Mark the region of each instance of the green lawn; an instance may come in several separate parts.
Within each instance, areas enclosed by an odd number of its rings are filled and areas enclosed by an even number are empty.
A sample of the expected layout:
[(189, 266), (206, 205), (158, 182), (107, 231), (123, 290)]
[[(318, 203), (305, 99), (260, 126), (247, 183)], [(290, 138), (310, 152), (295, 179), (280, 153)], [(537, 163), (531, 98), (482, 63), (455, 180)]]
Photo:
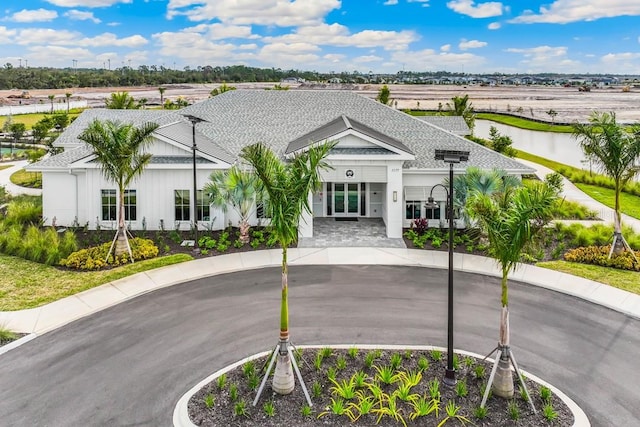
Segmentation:
[(12, 165), (0, 165), (0, 170), (2, 170), (12, 167)]
[[(31, 114), (27, 114), (13, 115), (12, 117), (13, 123), (24, 123), (27, 129), (31, 129), (34, 124), (46, 117), (52, 115), (48, 113), (33, 113)], [(78, 116), (83, 110), (81, 109), (71, 109), (69, 115), (69, 119), (71, 120)], [(0, 116), (0, 128), (3, 126), (8, 116)], [(53, 114), (59, 114), (66, 113), (66, 111), (58, 111)]]
[[(613, 189), (610, 189), (593, 185), (579, 183), (575, 183), (576, 186), (592, 198), (612, 208), (615, 206), (615, 193)], [(640, 219), (640, 197), (632, 195), (627, 193), (621, 192), (620, 196), (621, 212), (635, 218)]]
[(534, 131), (552, 132), (563, 133), (573, 133), (573, 127), (566, 125), (558, 125), (534, 121), (523, 118), (500, 114), (492, 113), (476, 113), (476, 119), (488, 120), (503, 124)]
[(131, 264), (104, 271), (86, 272), (64, 270), (14, 257), (0, 254), (0, 311), (12, 311), (37, 307), (97, 286), (137, 273), (165, 266), (192, 260), (191, 256), (187, 254), (179, 254), (160, 257)]
[(24, 187), (42, 189), (42, 172), (29, 172), (23, 169), (22, 170), (17, 171), (10, 176), (10, 179), (13, 184)]
[(549, 261), (537, 263), (536, 266), (563, 272), (602, 283), (624, 290), (638, 294), (640, 294), (640, 273), (636, 272), (585, 264), (562, 261)]

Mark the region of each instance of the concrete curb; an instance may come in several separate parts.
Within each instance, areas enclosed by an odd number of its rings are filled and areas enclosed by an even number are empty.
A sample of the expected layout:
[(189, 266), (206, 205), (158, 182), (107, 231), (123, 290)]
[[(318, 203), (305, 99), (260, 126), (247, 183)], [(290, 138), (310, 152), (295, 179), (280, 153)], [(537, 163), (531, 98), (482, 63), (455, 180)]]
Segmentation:
[[(281, 262), (281, 251), (277, 249), (223, 255), (195, 260), (147, 271), (123, 278), (37, 308), (11, 312), (0, 312), (0, 324), (14, 331), (41, 335), (78, 319), (155, 290), (190, 281), (216, 275), (261, 268), (278, 267)], [(447, 268), (448, 256), (446, 252), (409, 249), (384, 248), (299, 248), (290, 248), (289, 253), (289, 266), (312, 265), (383, 265), (412, 266), (443, 269)], [(517, 269), (509, 275), (509, 279), (563, 293), (604, 306), (634, 318), (640, 319), (640, 296), (600, 283), (556, 271), (519, 263)], [(494, 259), (474, 255), (455, 253), (454, 258), (454, 268), (456, 272), (465, 272), (497, 277), (501, 277), (501, 273)]]
[[(199, 390), (220, 376), (240, 366), (249, 361), (271, 354), (273, 350), (269, 350), (252, 355), (219, 370), (204, 379), (186, 392), (178, 401), (174, 409), (173, 416), (173, 423), (174, 427), (197, 427), (191, 421), (188, 414), (188, 403), (192, 396), (196, 394)], [(591, 425), (584, 411), (570, 398), (564, 393), (552, 385), (536, 376), (525, 371), (521, 370), (523, 374), (536, 383), (549, 387), (553, 393), (565, 403), (574, 415), (574, 422), (572, 427), (590, 427)], [(446, 348), (435, 346), (367, 345), (357, 345), (358, 349), (405, 350), (409, 350), (428, 351), (434, 349), (440, 350), (446, 352)], [(484, 360), (484, 356), (471, 352), (455, 349), (456, 353)], [(339, 345), (324, 345), (321, 347), (328, 347), (336, 349), (348, 349), (355, 346), (341, 344)], [(297, 347), (305, 349), (309, 348), (313, 349), (322, 348), (319, 346), (306, 345)]]

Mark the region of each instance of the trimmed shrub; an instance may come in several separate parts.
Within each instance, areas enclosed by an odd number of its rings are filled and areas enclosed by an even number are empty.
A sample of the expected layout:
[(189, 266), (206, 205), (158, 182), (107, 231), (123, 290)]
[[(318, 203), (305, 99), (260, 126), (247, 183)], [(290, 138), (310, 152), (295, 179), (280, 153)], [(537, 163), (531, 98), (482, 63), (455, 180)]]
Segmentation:
[[(640, 271), (640, 264), (636, 263), (631, 253), (627, 251), (614, 255), (609, 260), (608, 256), (611, 246), (591, 246), (575, 248), (565, 253), (564, 257), (566, 261), (597, 265), (606, 267), (610, 267), (627, 270)], [(640, 257), (640, 252), (636, 252), (636, 256)]]
[(14, 225), (7, 227), (0, 222), (0, 251), (8, 255), (17, 256), (29, 260), (50, 265), (55, 265), (59, 263), (61, 259), (67, 256), (77, 249), (77, 244), (75, 234), (70, 231), (65, 232), (61, 238), (55, 229), (50, 227), (43, 230), (33, 225), (27, 227), (26, 232), (21, 225)]
[[(96, 270), (107, 267), (111, 267), (126, 264), (130, 262), (129, 254), (125, 253), (115, 258), (112, 253), (107, 259), (107, 254), (111, 246), (111, 241), (101, 245), (84, 249), (74, 252), (64, 259), (60, 260), (60, 265), (73, 269), (88, 270)], [(157, 256), (159, 251), (151, 239), (136, 238), (128, 239), (132, 250), (133, 258), (135, 261), (152, 258)]]

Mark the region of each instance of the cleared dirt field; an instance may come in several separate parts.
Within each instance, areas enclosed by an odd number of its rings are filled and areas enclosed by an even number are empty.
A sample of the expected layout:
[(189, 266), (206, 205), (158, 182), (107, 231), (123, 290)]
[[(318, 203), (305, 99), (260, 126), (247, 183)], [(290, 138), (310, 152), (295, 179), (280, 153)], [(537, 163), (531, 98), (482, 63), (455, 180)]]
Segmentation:
[[(527, 117), (548, 120), (552, 119), (547, 113), (551, 108), (558, 113), (555, 120), (559, 122), (585, 121), (592, 111), (615, 111), (620, 122), (633, 122), (640, 121), (640, 89), (634, 87), (628, 92), (623, 92), (622, 87), (616, 86), (599, 89), (593, 89), (589, 92), (579, 92), (577, 88), (534, 86), (502, 86), (494, 87), (439, 85), (389, 85), (392, 99), (397, 102), (397, 108), (401, 109), (418, 107), (422, 109), (437, 109), (440, 103), (443, 107), (455, 96), (468, 94), (473, 105), (477, 110), (509, 112)], [(49, 102), (47, 96), (53, 94), (64, 99), (66, 91), (73, 94), (73, 99), (86, 100), (92, 106), (104, 106), (104, 100), (111, 92), (127, 91), (136, 99), (147, 98), (149, 105), (160, 104), (160, 95), (157, 87), (113, 87), (109, 88), (78, 88), (54, 90), (30, 90), (31, 100), (22, 100), (23, 103)], [(177, 84), (166, 86), (164, 99), (175, 99), (181, 95), (190, 102), (196, 102), (207, 98), (211, 90), (219, 84), (207, 84), (197, 85)], [(291, 85), (291, 90), (352, 90), (372, 98), (376, 96), (381, 85), (313, 84)], [(274, 83), (242, 83), (234, 85), (239, 89), (261, 89), (273, 87)], [(18, 95), (22, 91), (0, 91), (0, 99), (18, 103), (16, 99), (8, 99), (8, 95)]]

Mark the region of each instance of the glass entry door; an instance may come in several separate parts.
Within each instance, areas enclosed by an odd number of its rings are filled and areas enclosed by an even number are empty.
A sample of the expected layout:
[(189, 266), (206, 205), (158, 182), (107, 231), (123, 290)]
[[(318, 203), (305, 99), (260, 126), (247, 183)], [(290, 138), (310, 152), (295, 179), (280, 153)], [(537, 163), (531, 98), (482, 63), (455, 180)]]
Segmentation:
[(335, 216), (359, 216), (359, 205), (360, 207), (359, 199), (360, 195), (358, 183), (333, 183), (334, 188), (333, 195), (333, 202)]

